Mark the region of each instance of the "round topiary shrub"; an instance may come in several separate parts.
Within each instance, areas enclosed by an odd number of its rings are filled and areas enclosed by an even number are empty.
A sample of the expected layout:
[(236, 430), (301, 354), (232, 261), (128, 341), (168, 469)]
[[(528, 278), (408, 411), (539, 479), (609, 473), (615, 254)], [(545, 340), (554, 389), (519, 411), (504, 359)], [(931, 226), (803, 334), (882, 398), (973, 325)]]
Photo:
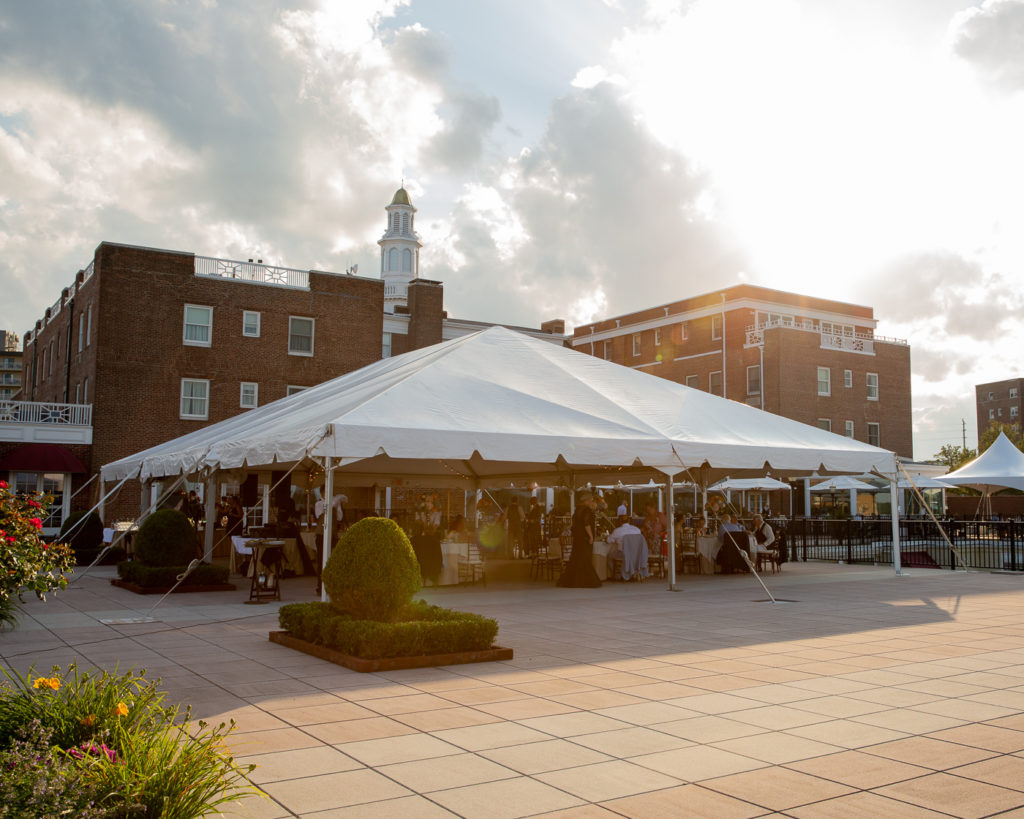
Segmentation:
[(347, 529), (335, 546), (323, 571), (322, 581), (334, 608), (357, 619), (393, 622), (400, 609), (411, 601), (412, 597), (421, 587), (421, 571), (411, 544), (404, 531), (391, 519), (370, 517), (363, 519)]
[(88, 513), (88, 517), (84, 511), (78, 511), (69, 515), (62, 525), (58, 541), (69, 545), (75, 553), (86, 551), (95, 551), (102, 547), (103, 533), (103, 524), (98, 514), (94, 512)]
[(152, 566), (184, 566), (197, 556), (197, 534), (192, 524), (184, 514), (177, 510), (168, 509), (155, 512), (149, 516), (140, 527), (134, 538), (135, 552), (135, 559), (141, 563)]

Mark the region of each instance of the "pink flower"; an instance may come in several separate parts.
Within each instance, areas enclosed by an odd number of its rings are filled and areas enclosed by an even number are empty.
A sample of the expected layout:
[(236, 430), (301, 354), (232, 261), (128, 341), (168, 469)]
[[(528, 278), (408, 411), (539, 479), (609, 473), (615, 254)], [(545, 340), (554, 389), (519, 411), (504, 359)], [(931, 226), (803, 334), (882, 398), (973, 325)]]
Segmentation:
[(31, 518), (29, 522), (38, 529), (42, 529), (42, 522), (40, 518)]
[(6, 489), (10, 486), (7, 482), (0, 480), (0, 489)]
[(41, 508), (41, 504), (36, 501), (32, 500), (28, 500), (27, 502), (28, 506), (35, 508)]

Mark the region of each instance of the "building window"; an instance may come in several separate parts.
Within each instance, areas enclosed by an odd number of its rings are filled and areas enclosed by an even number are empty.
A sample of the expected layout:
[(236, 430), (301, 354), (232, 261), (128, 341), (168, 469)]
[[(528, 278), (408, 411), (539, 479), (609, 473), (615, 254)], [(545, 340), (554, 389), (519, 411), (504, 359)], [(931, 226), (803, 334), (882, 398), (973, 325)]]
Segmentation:
[(212, 319), (212, 307), (186, 304), (184, 308), (183, 344), (193, 346), (211, 346)]
[(91, 344), (91, 334), (92, 312), (92, 305), (90, 304), (88, 308), (87, 314), (86, 337), (85, 341), (87, 347)]
[(685, 386), (695, 389), (699, 389), (699, 377), (696, 375), (687, 375), (685, 381)]
[(1019, 411), (1019, 406), (1011, 406), (1009, 410), (1009, 414), (1012, 419), (1018, 417)]
[(83, 379), (82, 402), (84, 404), (88, 404), (89, 400), (88, 396), (89, 384), (88, 378)]
[(876, 422), (867, 422), (867, 433), (868, 443), (873, 446), (880, 446), (880, 425)]
[(85, 325), (82, 314), (79, 315), (78, 336), (78, 346), (77, 350), (79, 353), (82, 352), (84, 344), (84, 329)]
[(654, 342), (656, 346), (661, 346), (661, 328), (656, 328), (654, 331)]
[(182, 378), (181, 385), (180, 418), (206, 420), (208, 416), (209, 380)]
[(289, 337), (288, 352), (293, 355), (312, 356), (314, 351), (314, 328), (315, 320), (311, 318), (297, 317), (289, 317)]
[(75, 400), (75, 404), (80, 404), (81, 392), (81, 383), (77, 384), (76, 383)]
[(854, 421), (850, 420), (846, 420), (845, 425), (845, 436), (849, 438), (855, 438), (855, 428)]
[(722, 339), (722, 328), (723, 316), (717, 315), (712, 317), (712, 340)]
[(990, 408), (989, 411), (989, 420), (994, 420), (995, 416), (995, 410)]
[(853, 388), (853, 374), (851, 370), (847, 369), (844, 372), (844, 388)]
[(831, 432), (831, 420), (827, 418), (817, 418), (817, 425), (820, 429)]
[(722, 386), (722, 371), (714, 371), (709, 374), (709, 392), (712, 394), (721, 396), (723, 395)]
[(412, 253), (410, 249), (407, 248), (402, 250), (402, 272), (412, 273)]
[(1003, 414), (1003, 410), (1001, 407), (997, 409), (997, 416), (1001, 418)]
[(1018, 387), (1010, 387), (1009, 390), (1009, 398), (1014, 399), (1018, 397)]
[(289, 385), (286, 389), (286, 395), (290, 396), (308, 389), (309, 388), (305, 386)]
[(827, 396), (831, 395), (831, 370), (827, 367), (817, 367), (817, 394), (820, 396)]
[(878, 400), (879, 394), (878, 373), (867, 373), (866, 377), (867, 391), (867, 400)]
[(246, 337), (260, 337), (261, 331), (261, 313), (256, 311), (243, 311), (243, 322), (242, 335)]
[(382, 358), (386, 359), (392, 356), (392, 334), (389, 332), (383, 332), (382, 337)]
[(254, 382), (241, 382), (240, 389), (240, 408), (254, 408), (258, 406), (258, 383)]
[(760, 365), (747, 366), (747, 395), (759, 395), (761, 392), (761, 370)]
[(679, 335), (680, 341), (686, 341), (688, 338), (688, 326), (687, 322), (683, 322), (678, 325), (679, 327)]
[(640, 356), (641, 352), (641, 334), (632, 334), (632, 355), (635, 357)]
[(994, 400), (994, 392), (989, 392), (988, 395), (988, 399), (989, 401)]
[(603, 356), (605, 360), (612, 360), (613, 348), (612, 342), (609, 340), (603, 341)]

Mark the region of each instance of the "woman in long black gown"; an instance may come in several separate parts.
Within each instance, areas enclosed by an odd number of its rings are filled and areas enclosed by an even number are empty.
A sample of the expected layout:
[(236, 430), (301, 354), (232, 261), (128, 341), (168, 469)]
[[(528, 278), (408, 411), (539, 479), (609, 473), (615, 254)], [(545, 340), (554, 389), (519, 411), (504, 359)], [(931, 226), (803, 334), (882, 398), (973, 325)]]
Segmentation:
[(557, 582), (558, 586), (576, 588), (599, 588), (602, 584), (594, 569), (592, 559), (595, 528), (595, 519), (596, 499), (590, 491), (584, 491), (579, 497), (579, 504), (572, 518), (572, 549), (570, 558), (563, 573)]

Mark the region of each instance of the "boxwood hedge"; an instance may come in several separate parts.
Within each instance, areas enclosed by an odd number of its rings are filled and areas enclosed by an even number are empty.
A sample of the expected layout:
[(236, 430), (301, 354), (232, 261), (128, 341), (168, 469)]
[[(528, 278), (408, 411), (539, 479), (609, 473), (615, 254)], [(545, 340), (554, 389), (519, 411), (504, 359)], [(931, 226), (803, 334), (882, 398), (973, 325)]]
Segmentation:
[[(177, 577), (186, 570), (186, 566), (150, 566), (134, 561), (122, 561), (117, 567), (119, 577), (125, 581), (149, 588), (172, 587), (177, 581)], [(200, 564), (185, 578), (184, 585), (211, 585), (228, 583), (229, 567), (207, 564)]]
[(498, 621), (480, 615), (450, 610), (415, 600), (401, 609), (395, 622), (383, 622), (357, 619), (337, 611), (328, 603), (319, 602), (287, 604), (279, 609), (279, 624), (292, 636), (364, 659), (424, 656), (491, 649), (498, 631)]

